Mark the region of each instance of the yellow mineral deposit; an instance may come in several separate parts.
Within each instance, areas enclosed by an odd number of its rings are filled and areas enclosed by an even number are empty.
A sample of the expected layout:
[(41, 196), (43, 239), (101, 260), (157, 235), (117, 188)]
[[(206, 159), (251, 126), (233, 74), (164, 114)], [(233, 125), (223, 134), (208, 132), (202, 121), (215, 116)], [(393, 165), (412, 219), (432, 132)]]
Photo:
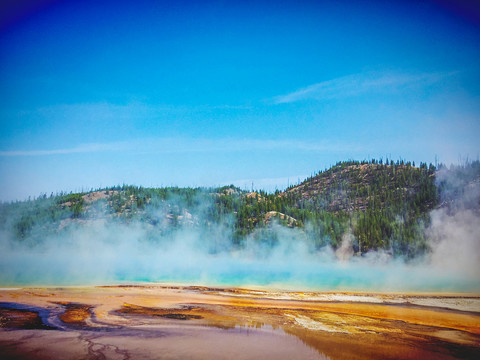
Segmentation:
[(225, 358), (248, 359), (268, 358), (281, 359), (428, 359), (480, 358), (480, 295), (440, 294), (308, 293), (266, 290), (151, 285), (147, 286), (127, 286), (0, 289), (0, 358), (24, 359), (75, 358), (142, 359), (158, 358), (167, 359), (206, 359)]

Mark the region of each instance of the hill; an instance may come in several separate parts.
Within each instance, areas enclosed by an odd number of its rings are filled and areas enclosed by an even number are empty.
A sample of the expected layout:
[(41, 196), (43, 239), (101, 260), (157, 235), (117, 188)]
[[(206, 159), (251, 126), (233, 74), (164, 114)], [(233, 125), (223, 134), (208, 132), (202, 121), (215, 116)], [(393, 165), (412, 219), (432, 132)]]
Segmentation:
[(394, 162), (371, 161), (342, 161), (325, 171), (321, 171), (295, 186), (269, 194), (264, 191), (248, 192), (232, 186), (216, 188), (148, 188), (124, 185), (80, 193), (42, 195), (35, 200), (0, 205), (0, 226), (2, 237), (34, 247), (54, 235), (58, 240), (77, 229), (99, 222), (111, 224), (119, 223), (140, 225), (145, 233), (145, 241), (156, 242), (168, 241), (184, 230), (200, 232), (210, 252), (228, 251), (245, 245), (247, 239), (273, 247), (279, 240), (279, 229), (284, 228), (307, 241), (314, 250), (329, 246), (336, 249), (347, 242), (352, 252), (361, 255), (373, 250), (382, 250), (391, 255), (412, 258), (423, 254), (429, 250), (425, 231), (429, 224), (431, 210), (443, 208), (453, 212), (466, 207), (476, 212), (480, 207), (480, 167), (478, 161), (452, 168), (422, 164), (417, 168), (414, 163), (400, 161)]
[(370, 207), (400, 206), (405, 203), (415, 202), (416, 206), (426, 209), (431, 209), (436, 203), (435, 170), (433, 166), (427, 168), (425, 163), (418, 168), (414, 167), (411, 163), (383, 164), (375, 161), (371, 163), (350, 161), (339, 163), (327, 170), (307, 179), (299, 185), (288, 188), (286, 193), (306, 201), (314, 203), (315, 208), (336, 212), (343, 211), (350, 213), (357, 211), (365, 211)]
[[(422, 163), (416, 168), (413, 163), (403, 161), (382, 163), (374, 160), (370, 162), (347, 161), (339, 163), (329, 169), (307, 179), (302, 183), (286, 190), (286, 196), (293, 200), (293, 205), (299, 209), (306, 209), (308, 221), (316, 225), (315, 230), (318, 236), (326, 231), (331, 235), (329, 240), (334, 246), (338, 246), (346, 230), (351, 231), (355, 239), (353, 246), (356, 252), (364, 253), (370, 250), (387, 249), (395, 254), (412, 257), (426, 250), (426, 245), (423, 233), (424, 228), (428, 223), (428, 212), (439, 204), (439, 194), (435, 179), (435, 166)], [(331, 224), (325, 223), (325, 219), (329, 219)]]

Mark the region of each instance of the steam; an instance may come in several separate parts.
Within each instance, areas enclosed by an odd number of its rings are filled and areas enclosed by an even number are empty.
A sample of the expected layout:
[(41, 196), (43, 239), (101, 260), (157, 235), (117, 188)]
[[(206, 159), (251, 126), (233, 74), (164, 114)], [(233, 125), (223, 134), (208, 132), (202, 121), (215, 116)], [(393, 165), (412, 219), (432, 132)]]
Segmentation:
[[(182, 211), (174, 199), (159, 206), (147, 208), (148, 216), (158, 222), (156, 226), (141, 219), (123, 222), (110, 217), (98, 215), (102, 212), (92, 206), (90, 217), (82, 220), (65, 222), (58, 230), (34, 244), (15, 240), (10, 232), (3, 230), (0, 234), (0, 285), (81, 285), (147, 282), (182, 283), (216, 286), (266, 286), (285, 289), (391, 291), (457, 291), (480, 292), (480, 216), (471, 206), (472, 196), (480, 195), (478, 182), (476, 186), (467, 186), (463, 196), (456, 200), (455, 206), (443, 207), (431, 212), (431, 222), (427, 230), (431, 252), (414, 263), (395, 258), (385, 251), (373, 252), (360, 256), (353, 251), (354, 236), (347, 232), (335, 252), (331, 247), (315, 248), (302, 229), (285, 227), (273, 221), (269, 226), (258, 229), (248, 236), (243, 246), (232, 246), (232, 219), (227, 216), (217, 224), (202, 224), (199, 219), (210, 204), (204, 199), (199, 200), (191, 213)], [(182, 223), (172, 229), (168, 216), (172, 209), (178, 207)], [(41, 237), (41, 229), (36, 229), (31, 238)]]
[(463, 210), (450, 215), (446, 209), (432, 211), (432, 224), (429, 230), (430, 236), (431, 246), (434, 250), (431, 255), (430, 261), (433, 266), (444, 271), (446, 276), (453, 274), (461, 275), (464, 280), (478, 281), (480, 274), (480, 219), (477, 214), (470, 210)]
[(349, 261), (352, 257), (354, 255), (353, 244), (354, 236), (350, 233), (346, 233), (342, 238), (341, 246), (336, 250), (335, 254), (339, 261)]

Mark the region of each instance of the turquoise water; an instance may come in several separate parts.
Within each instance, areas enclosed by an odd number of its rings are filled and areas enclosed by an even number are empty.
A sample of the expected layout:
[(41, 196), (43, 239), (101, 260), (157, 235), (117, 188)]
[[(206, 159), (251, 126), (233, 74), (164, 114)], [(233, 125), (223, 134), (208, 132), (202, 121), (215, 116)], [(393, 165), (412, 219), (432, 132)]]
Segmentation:
[(3, 258), (0, 263), (0, 286), (35, 285), (79, 285), (133, 283), (143, 282), (148, 283), (174, 283), (215, 286), (256, 287), (269, 287), (290, 290), (298, 289), (323, 291), (336, 290), (380, 291), (440, 291), (473, 292), (480, 291), (480, 282), (477, 278), (465, 276), (425, 265), (407, 265), (400, 261), (393, 261), (382, 264), (371, 263), (363, 259), (355, 259), (348, 262), (341, 262), (331, 258), (305, 259), (290, 257), (276, 260), (270, 259), (252, 259), (231, 256), (227, 254), (213, 256), (199, 255), (193, 259), (177, 254), (134, 254), (128, 257), (113, 254), (108, 255), (99, 253), (86, 256), (71, 254), (64, 256), (21, 254), (8, 258)]
[(240, 250), (225, 250), (212, 254), (205, 251), (213, 243), (194, 232), (180, 232), (168, 242), (147, 242), (142, 227), (128, 226), (111, 227), (90, 225), (46, 240), (42, 245), (34, 246), (9, 242), (0, 236), (0, 286), (37, 285), (82, 285), (148, 282), (176, 283), (213, 286), (264, 287), (326, 291), (332, 290), (385, 291), (429, 291), (480, 292), (480, 279), (477, 262), (464, 260), (469, 256), (462, 254), (463, 262), (448, 253), (440, 258), (439, 265), (434, 265), (427, 260), (420, 261), (416, 264), (406, 264), (401, 259), (393, 260), (386, 254), (376, 253), (350, 257), (348, 261), (339, 261), (332, 249), (326, 248), (319, 250), (312, 249), (293, 232), (279, 238), (278, 244), (268, 248), (251, 240)]

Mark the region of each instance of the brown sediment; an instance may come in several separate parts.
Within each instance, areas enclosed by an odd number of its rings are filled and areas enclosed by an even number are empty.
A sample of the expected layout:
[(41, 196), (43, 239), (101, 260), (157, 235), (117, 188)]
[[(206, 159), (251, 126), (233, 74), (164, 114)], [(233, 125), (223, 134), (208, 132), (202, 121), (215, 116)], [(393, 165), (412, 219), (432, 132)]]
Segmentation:
[(217, 306), (206, 306), (201, 304), (187, 305), (178, 304), (174, 307), (160, 308), (147, 307), (130, 304), (124, 304), (121, 308), (113, 312), (122, 315), (130, 315), (154, 318), (154, 317), (175, 320), (197, 320), (196, 323), (202, 325), (211, 326), (224, 329), (233, 328), (241, 322), (237, 317), (232, 316), (233, 312), (225, 309), (225, 307)]
[(37, 311), (32, 311), (24, 309), (15, 309), (0, 307), (0, 328), (7, 328), (30, 329), (51, 329), (53, 328), (43, 323), (43, 322)]
[(86, 321), (91, 318), (91, 313), (93, 306), (82, 304), (66, 302), (54, 302), (57, 304), (61, 305), (65, 307), (65, 312), (59, 316), (60, 320), (64, 323), (74, 325), (87, 326)]
[(154, 316), (180, 320), (202, 319), (204, 317), (198, 313), (205, 313), (200, 308), (189, 306), (185, 307), (176, 309), (158, 308), (145, 307), (131, 304), (124, 304), (121, 309), (117, 310), (116, 313), (127, 314), (140, 315), (153, 317)]

